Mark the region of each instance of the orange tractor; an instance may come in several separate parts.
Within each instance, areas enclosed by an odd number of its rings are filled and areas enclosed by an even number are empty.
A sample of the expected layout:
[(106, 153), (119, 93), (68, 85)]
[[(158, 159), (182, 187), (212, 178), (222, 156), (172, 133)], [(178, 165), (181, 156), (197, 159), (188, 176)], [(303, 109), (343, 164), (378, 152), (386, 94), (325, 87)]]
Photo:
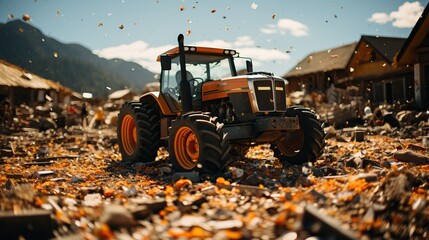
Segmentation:
[[(307, 108), (286, 105), (286, 80), (265, 72), (253, 72), (251, 59), (241, 58), (235, 50), (192, 46), (183, 46), (184, 37), (180, 34), (178, 38), (178, 46), (160, 55), (157, 60), (161, 63), (160, 91), (147, 93), (141, 96), (138, 101), (127, 102), (122, 107), (119, 114), (117, 131), (119, 147), (123, 160), (149, 162), (156, 158), (158, 149), (163, 146), (167, 148), (174, 171), (197, 171), (207, 173), (214, 173), (224, 170), (230, 162), (233, 153), (243, 154), (250, 146), (269, 143), (274, 152), (274, 156), (281, 160), (296, 164), (315, 161), (320, 155), (324, 146), (324, 131), (315, 113)], [(239, 61), (242, 65), (244, 74), (238, 76)]]

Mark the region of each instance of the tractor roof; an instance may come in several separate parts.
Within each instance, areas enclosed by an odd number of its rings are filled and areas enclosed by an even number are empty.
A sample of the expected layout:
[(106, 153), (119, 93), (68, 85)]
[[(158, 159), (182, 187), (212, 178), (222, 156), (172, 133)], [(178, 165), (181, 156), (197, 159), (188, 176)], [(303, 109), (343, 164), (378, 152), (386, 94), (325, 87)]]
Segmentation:
[[(203, 54), (212, 55), (225, 56), (225, 57), (229, 56), (233, 56), (237, 54), (238, 54), (237, 51), (231, 49), (215, 48), (206, 47), (192, 46), (184, 46), (185, 52), (190, 53)], [(162, 55), (166, 55), (171, 57), (172, 58), (178, 56), (179, 52), (179, 48), (175, 47), (163, 53), (157, 57), (157, 61), (160, 61), (160, 56)]]

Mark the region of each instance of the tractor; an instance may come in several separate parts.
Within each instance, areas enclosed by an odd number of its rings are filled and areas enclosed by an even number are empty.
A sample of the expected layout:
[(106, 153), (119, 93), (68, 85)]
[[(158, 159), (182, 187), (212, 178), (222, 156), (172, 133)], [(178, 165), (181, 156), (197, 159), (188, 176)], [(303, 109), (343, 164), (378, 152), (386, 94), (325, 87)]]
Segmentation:
[[(315, 161), (321, 154), (325, 144), (323, 127), (314, 111), (300, 106), (286, 106), (286, 80), (266, 72), (254, 72), (251, 58), (240, 57), (236, 50), (184, 45), (184, 37), (181, 33), (178, 37), (178, 46), (159, 55), (156, 60), (161, 63), (160, 86), (159, 91), (145, 93), (138, 100), (124, 103), (118, 116), (117, 136), (119, 148), (123, 160), (130, 161), (151, 162), (155, 160), (159, 148), (164, 147), (168, 150), (170, 160), (174, 170), (179, 172), (194, 171), (211, 174), (218, 173), (225, 170), (235, 156), (243, 156), (249, 147), (262, 144), (269, 144), (275, 155), (280, 161), (298, 164)], [(239, 64), (244, 68), (237, 70)]]

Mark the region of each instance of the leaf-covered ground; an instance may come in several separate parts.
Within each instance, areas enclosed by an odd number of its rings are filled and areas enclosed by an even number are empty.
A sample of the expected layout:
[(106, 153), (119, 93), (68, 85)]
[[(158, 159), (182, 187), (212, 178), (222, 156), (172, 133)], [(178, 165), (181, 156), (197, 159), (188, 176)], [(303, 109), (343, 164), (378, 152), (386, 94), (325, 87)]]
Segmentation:
[(99, 239), (338, 239), (428, 239), (429, 223), (429, 184), (429, 150), (423, 140), (424, 130), (420, 127), (407, 127), (400, 131), (388, 129), (365, 129), (364, 141), (354, 141), (353, 129), (343, 130), (327, 129), (327, 143), (324, 153), (315, 163), (302, 166), (282, 164), (274, 157), (268, 147), (263, 145), (252, 148), (245, 158), (237, 160), (230, 165), (228, 171), (217, 176), (201, 176), (195, 173), (175, 173), (168, 160), (168, 154), (160, 148), (157, 161), (148, 164), (123, 162), (119, 154), (114, 129), (108, 129), (84, 131), (79, 128), (57, 131), (23, 131), (8, 135), (0, 135), (1, 146), (0, 175), (0, 237), (32, 239), (36, 238)]

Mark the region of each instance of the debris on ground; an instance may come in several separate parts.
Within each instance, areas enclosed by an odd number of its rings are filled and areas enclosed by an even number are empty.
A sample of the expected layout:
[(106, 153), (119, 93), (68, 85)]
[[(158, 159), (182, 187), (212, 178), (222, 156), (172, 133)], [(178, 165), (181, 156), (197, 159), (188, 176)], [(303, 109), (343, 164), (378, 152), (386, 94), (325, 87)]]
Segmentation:
[(429, 160), (429, 148), (425, 143), (429, 133), (423, 129), (426, 123), (416, 125), (403, 125), (400, 129), (388, 128), (384, 126), (366, 126), (337, 129), (332, 126), (326, 128), (326, 146), (323, 154), (314, 164), (294, 165), (281, 162), (274, 157), (269, 145), (252, 146), (244, 158), (231, 163), (226, 171), (216, 176), (209, 176), (193, 172), (174, 172), (165, 150), (160, 148), (156, 161), (149, 163), (133, 163), (122, 161), (117, 146), (115, 129), (107, 126), (99, 129), (91, 129), (74, 126), (61, 129), (31, 130), (25, 129), (0, 136), (0, 228), (1, 236), (10, 239), (31, 239), (34, 235), (43, 238), (111, 239), (305, 239), (310, 237), (340, 239), (427, 239), (429, 228)]

